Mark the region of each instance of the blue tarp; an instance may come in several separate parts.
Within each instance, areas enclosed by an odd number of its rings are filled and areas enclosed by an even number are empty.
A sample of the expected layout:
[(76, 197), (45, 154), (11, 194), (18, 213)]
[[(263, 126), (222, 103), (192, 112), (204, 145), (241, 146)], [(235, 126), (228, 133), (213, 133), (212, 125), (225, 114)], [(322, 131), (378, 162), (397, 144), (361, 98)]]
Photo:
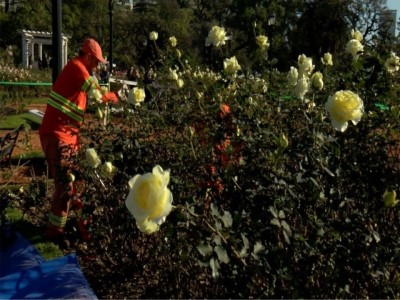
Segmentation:
[(0, 247), (1, 264), (0, 267), (0, 299), (49, 299), (53, 298), (62, 299), (98, 299), (91, 289), (79, 266), (76, 255), (72, 254), (46, 261), (29, 242), (17, 233), (15, 237), (10, 245)]

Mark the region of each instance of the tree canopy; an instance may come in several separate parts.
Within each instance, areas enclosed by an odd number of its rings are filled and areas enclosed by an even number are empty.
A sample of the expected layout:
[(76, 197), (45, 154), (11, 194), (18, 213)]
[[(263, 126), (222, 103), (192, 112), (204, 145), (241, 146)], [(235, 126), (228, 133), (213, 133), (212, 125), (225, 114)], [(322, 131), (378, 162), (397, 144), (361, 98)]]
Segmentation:
[[(269, 36), (270, 50), (277, 61), (268, 62), (280, 69), (287, 70), (301, 52), (313, 57), (319, 57), (329, 50), (333, 54), (344, 49), (344, 44), (348, 39), (351, 29), (357, 29), (364, 33), (365, 39), (373, 44), (380, 33), (380, 14), (385, 8), (386, 0), (374, 0), (367, 3), (362, 0), (343, 1), (339, 0), (289, 0), (285, 1), (275, 0), (255, 0), (251, 1), (237, 0), (212, 1), (206, 0), (181, 1), (177, 0), (160, 0), (155, 4), (143, 4), (132, 9), (125, 1), (93, 0), (63, 0), (62, 5), (62, 32), (70, 36), (70, 55), (76, 53), (82, 40), (87, 37), (95, 37), (103, 47), (103, 51), (108, 55), (110, 40), (110, 3), (112, 8), (113, 24), (113, 56), (116, 63), (121, 67), (150, 64), (146, 55), (150, 52), (147, 45), (149, 32), (156, 30), (159, 34), (159, 45), (166, 47), (170, 36), (175, 36), (179, 42), (181, 49), (185, 49), (187, 58), (202, 63), (207, 63), (207, 54), (203, 46), (209, 30), (215, 25), (222, 26), (232, 38), (226, 50), (240, 57), (245, 68), (253, 68), (260, 66), (257, 60), (255, 38), (258, 34)], [(10, 33), (0, 36), (0, 47), (5, 48), (10, 45), (20, 47), (19, 30), (51, 31), (51, 0), (20, 0), (18, 1), (6, 1), (5, 9), (0, 14), (0, 31)], [(268, 20), (273, 15), (277, 18), (274, 25), (269, 24)]]

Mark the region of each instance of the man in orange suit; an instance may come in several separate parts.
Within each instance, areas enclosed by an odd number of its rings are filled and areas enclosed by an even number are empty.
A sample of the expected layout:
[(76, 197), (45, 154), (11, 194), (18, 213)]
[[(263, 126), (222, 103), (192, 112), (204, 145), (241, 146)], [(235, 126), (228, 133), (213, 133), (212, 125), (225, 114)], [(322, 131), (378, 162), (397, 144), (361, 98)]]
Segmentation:
[[(75, 189), (72, 184), (72, 180), (68, 180), (68, 161), (72, 154), (76, 153), (79, 148), (79, 134), (80, 128), (83, 123), (87, 104), (87, 93), (92, 89), (100, 89), (95, 78), (90, 75), (100, 62), (105, 64), (106, 62), (102, 55), (102, 51), (100, 45), (93, 39), (87, 39), (83, 43), (79, 52), (78, 56), (68, 62), (59, 75), (52, 87), (46, 109), (39, 132), (42, 147), (45, 154), (48, 165), (50, 176), (54, 177), (54, 191), (53, 198), (49, 215), (49, 220), (46, 229), (46, 236), (50, 239), (56, 239), (64, 236), (64, 228), (67, 220), (73, 194)], [(116, 103), (117, 99), (116, 93), (108, 92), (102, 96), (102, 101)], [(78, 208), (81, 209), (81, 203), (77, 203)], [(84, 239), (89, 238), (86, 233)], [(80, 228), (84, 224), (78, 224)]]

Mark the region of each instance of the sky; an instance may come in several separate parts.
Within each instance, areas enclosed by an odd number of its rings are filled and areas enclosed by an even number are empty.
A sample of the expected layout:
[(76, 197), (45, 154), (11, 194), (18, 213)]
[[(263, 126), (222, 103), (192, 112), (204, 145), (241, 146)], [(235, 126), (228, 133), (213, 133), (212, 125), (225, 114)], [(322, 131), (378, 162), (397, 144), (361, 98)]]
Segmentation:
[[(400, 14), (400, 0), (387, 0), (387, 7), (390, 9), (397, 10), (397, 13), (396, 20), (399, 20)], [(397, 27), (396, 30), (396, 36), (399, 32), (398, 28)]]

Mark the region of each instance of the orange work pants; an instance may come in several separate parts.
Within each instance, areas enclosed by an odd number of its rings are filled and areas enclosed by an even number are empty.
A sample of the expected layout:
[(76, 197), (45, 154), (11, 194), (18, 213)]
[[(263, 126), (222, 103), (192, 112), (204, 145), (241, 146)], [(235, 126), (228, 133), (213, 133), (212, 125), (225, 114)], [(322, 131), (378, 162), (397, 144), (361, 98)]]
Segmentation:
[(71, 154), (77, 151), (78, 147), (73, 145), (69, 145), (63, 142), (56, 137), (47, 135), (40, 136), (41, 143), (48, 165), (49, 174), (54, 180), (54, 192), (49, 215), (49, 219), (46, 231), (46, 235), (50, 238), (55, 237), (64, 233), (64, 229), (68, 216), (70, 205), (71, 196), (73, 189), (72, 184), (68, 177), (68, 160), (71, 156)]

